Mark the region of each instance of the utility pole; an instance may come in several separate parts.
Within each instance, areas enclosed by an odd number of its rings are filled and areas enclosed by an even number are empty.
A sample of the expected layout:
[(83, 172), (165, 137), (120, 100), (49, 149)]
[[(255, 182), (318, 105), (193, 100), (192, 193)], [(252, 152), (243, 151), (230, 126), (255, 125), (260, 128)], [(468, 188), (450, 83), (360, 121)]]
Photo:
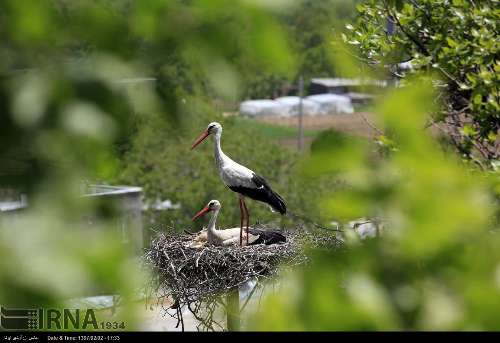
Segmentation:
[(301, 151), (303, 150), (303, 138), (304, 140), (303, 133), (303, 103), (304, 85), (303, 78), (304, 77), (300, 76), (299, 81), (299, 93), (298, 124), (298, 150)]

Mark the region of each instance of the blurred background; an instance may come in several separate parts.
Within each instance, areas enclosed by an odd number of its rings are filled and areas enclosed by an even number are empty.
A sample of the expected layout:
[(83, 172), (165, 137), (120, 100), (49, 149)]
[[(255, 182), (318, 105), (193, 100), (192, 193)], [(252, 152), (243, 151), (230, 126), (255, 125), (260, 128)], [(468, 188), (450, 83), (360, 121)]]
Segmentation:
[[(347, 232), (343, 251), (311, 251), (313, 265), (284, 276), (283, 288), (264, 298), (261, 306), (247, 313), (243, 328), (255, 330), (485, 330), (497, 330), (500, 305), (499, 194), (499, 81), (498, 2), (427, 0), (414, 1), (294, 0), (264, 1), (182, 0), (3, 0), (0, 8), (0, 305), (14, 307), (63, 307), (73, 300), (104, 295), (119, 295), (120, 312), (110, 315), (125, 321), (129, 330), (143, 328), (141, 293), (149, 277), (138, 259), (154, 231), (198, 231), (202, 225), (189, 219), (211, 199), (219, 199), (225, 207), (218, 223), (223, 227), (239, 224), (237, 198), (218, 180), (209, 143), (190, 153), (191, 141), (212, 121), (219, 121), (224, 129), (222, 145), (228, 155), (262, 174), (285, 199), (290, 209), (328, 228), (369, 217), (385, 223), (382, 238), (364, 240)], [(294, 221), (271, 214), (265, 206), (253, 204), (251, 220), (287, 228), (298, 227)]]

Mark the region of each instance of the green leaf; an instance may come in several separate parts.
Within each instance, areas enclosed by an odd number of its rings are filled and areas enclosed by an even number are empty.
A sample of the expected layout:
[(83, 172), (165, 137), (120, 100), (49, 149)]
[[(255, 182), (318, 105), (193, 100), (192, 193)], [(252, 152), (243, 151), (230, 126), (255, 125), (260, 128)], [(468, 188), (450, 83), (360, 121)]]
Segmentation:
[(476, 94), (473, 98), (473, 103), (476, 105), (480, 105), (482, 102), (482, 95), (478, 93), (479, 94)]
[(453, 48), (457, 47), (458, 45), (458, 43), (450, 37), (447, 37), (446, 39), (449, 46)]
[(461, 131), (464, 136), (471, 137), (476, 135), (477, 133), (477, 132), (471, 125), (465, 124)]

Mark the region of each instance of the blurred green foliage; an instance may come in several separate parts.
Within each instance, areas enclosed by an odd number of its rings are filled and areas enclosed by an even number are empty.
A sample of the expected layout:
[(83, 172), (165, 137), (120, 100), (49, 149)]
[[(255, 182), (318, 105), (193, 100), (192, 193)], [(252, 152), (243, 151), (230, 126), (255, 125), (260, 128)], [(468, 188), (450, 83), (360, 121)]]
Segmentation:
[(296, 85), (300, 76), (304, 78), (306, 85), (311, 77), (333, 77), (336, 72), (335, 63), (331, 55), (330, 38), (333, 31), (342, 29), (343, 25), (353, 19), (356, 4), (360, 0), (297, 0), (289, 1), (290, 5), (276, 16), (279, 24), (287, 34), (288, 40), (296, 59), (295, 68), (286, 70), (286, 73), (276, 69), (264, 70), (253, 63), (246, 64), (243, 74), (243, 86), (242, 97), (254, 99), (264, 98), (272, 98), (289, 94), (298, 94)]
[(299, 66), (297, 72), (297, 77), (301, 75), (307, 80), (316, 77), (332, 77), (336, 72), (336, 67), (331, 57), (330, 41), (332, 33), (336, 30), (342, 29), (343, 24), (348, 22), (354, 18), (355, 10), (355, 4), (360, 1), (346, 0), (302, 0), (292, 13), (286, 16), (285, 21), (288, 25), (295, 49), (299, 52)]
[[(263, 307), (256, 309), (250, 320), (249, 328), (259, 330), (497, 330), (500, 286), (499, 219), (500, 178), (498, 170), (483, 171), (476, 168), (442, 146), (431, 132), (425, 129), (429, 117), (441, 105), (436, 99), (436, 79), (428, 72), (404, 79), (404, 86), (387, 90), (373, 108), (376, 118), (375, 125), (383, 132), (374, 143), (325, 133), (313, 143), (310, 157), (303, 164), (303, 173), (307, 176), (321, 175), (343, 180), (346, 186), (323, 197), (321, 202), (325, 216), (339, 220), (345, 229), (349, 221), (360, 217), (376, 219), (384, 223), (383, 235), (376, 239), (361, 240), (353, 230), (344, 231), (345, 247), (340, 251), (311, 250), (313, 264), (283, 278), (279, 291), (268, 295)], [(365, 66), (360, 66), (340, 43), (336, 43), (339, 66), (346, 66), (343, 73), (374, 77)]]
[[(247, 58), (258, 68), (286, 71), (293, 65), (283, 32), (271, 17), (265, 5), (243, 1), (235, 7), (232, 1), (197, 1), (191, 2), (155, 0), (136, 2), (126, 0), (118, 1), (80, 1), (47, 0), (43, 1), (5, 1), (0, 4), (2, 27), (0, 34), (3, 43), (0, 47), (0, 73), (3, 77), (0, 92), (2, 112), (6, 119), (0, 129), (0, 159), (6, 159), (10, 163), (2, 163), (1, 184), (19, 183), (21, 187), (29, 188), (46, 174), (52, 157), (34, 152), (52, 143), (41, 141), (41, 134), (56, 130), (61, 133), (71, 132), (70, 141), (75, 131), (87, 138), (67, 144), (53, 144), (70, 151), (57, 151), (57, 158), (73, 158), (89, 167), (77, 169), (88, 171), (93, 176), (100, 175), (111, 155), (106, 147), (115, 140), (125, 144), (129, 135), (127, 121), (131, 112), (130, 103), (123, 95), (123, 80), (140, 77), (155, 77), (157, 83), (151, 94), (141, 94), (140, 105), (135, 111), (143, 113), (156, 112), (176, 121), (179, 89), (192, 93), (233, 98), (238, 89), (238, 79)], [(79, 115), (91, 113), (98, 123), (93, 127), (83, 127)], [(93, 155), (108, 154), (100, 158)], [(103, 139), (105, 144), (95, 143)], [(75, 155), (73, 149), (81, 152)], [(96, 128), (101, 128), (101, 136)]]
[[(181, 138), (182, 133), (194, 133), (193, 123), (202, 124), (195, 130), (201, 130), (208, 122), (186, 112), (183, 100), (202, 95), (202, 100), (196, 101), (197, 114), (209, 108), (202, 103), (211, 97), (233, 100), (240, 92), (243, 69), (251, 62), (254, 68), (287, 74), (295, 64), (284, 32), (273, 16), (282, 7), (264, 2), (213, 0), (180, 1), (172, 0), (118, 1), (98, 0), (6, 0), (0, 2), (0, 188), (9, 190), (1, 194), (22, 193), (28, 194), (29, 208), (17, 216), (0, 215), (0, 304), (12, 306), (61, 306), (68, 298), (100, 294), (123, 294), (128, 329), (137, 328), (133, 301), (144, 281), (131, 253), (111, 226), (117, 221), (111, 216), (90, 228), (85, 223), (83, 216), (101, 214), (100, 203), (82, 197), (81, 182), (85, 180), (109, 182), (124, 174), (132, 175), (137, 164), (122, 172), (123, 159), (138, 152), (134, 142), (147, 139), (141, 123), (151, 121), (166, 130), (153, 135), (166, 135), (171, 140), (155, 142), (164, 145), (153, 151), (174, 150), (178, 159), (187, 151), (189, 143)], [(137, 178), (152, 195), (161, 194), (162, 179), (173, 177), (168, 183), (179, 178), (178, 169), (162, 169), (159, 162), (158, 170), (168, 173), (162, 177)], [(191, 209), (202, 205), (205, 194), (196, 193), (193, 188), (169, 188), (183, 200), (182, 194), (193, 191)], [(202, 150), (190, 155), (193, 160), (208, 160)], [(210, 193), (210, 183), (199, 179), (198, 187)], [(153, 159), (141, 166), (147, 173)], [(276, 158), (279, 163), (284, 157), (278, 152)], [(177, 140), (177, 145), (167, 145)]]

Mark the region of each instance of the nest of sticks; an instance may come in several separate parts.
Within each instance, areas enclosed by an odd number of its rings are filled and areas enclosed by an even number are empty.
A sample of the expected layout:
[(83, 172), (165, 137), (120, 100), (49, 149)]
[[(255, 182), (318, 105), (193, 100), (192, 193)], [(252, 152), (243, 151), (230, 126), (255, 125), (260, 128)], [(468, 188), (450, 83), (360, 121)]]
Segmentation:
[(200, 249), (188, 247), (194, 236), (186, 234), (158, 233), (152, 241), (150, 246), (145, 255), (145, 260), (153, 269), (154, 280), (152, 290), (161, 298), (167, 298), (174, 303), (170, 308), (176, 310), (173, 316), (183, 325), (181, 308), (186, 305), (191, 312), (200, 322), (204, 322), (206, 327), (211, 327), (210, 319), (199, 317), (201, 304), (206, 304), (205, 309), (209, 308), (208, 313), (213, 312), (218, 298), (222, 295), (252, 279), (270, 278), (277, 275), (283, 267), (292, 267), (305, 264), (309, 261), (305, 247), (309, 246), (330, 249), (339, 247), (342, 241), (337, 238), (337, 232), (328, 230), (306, 230), (303, 228), (284, 232), (287, 239), (285, 243), (269, 245), (252, 245), (243, 247), (235, 246), (213, 246), (207, 245)]

